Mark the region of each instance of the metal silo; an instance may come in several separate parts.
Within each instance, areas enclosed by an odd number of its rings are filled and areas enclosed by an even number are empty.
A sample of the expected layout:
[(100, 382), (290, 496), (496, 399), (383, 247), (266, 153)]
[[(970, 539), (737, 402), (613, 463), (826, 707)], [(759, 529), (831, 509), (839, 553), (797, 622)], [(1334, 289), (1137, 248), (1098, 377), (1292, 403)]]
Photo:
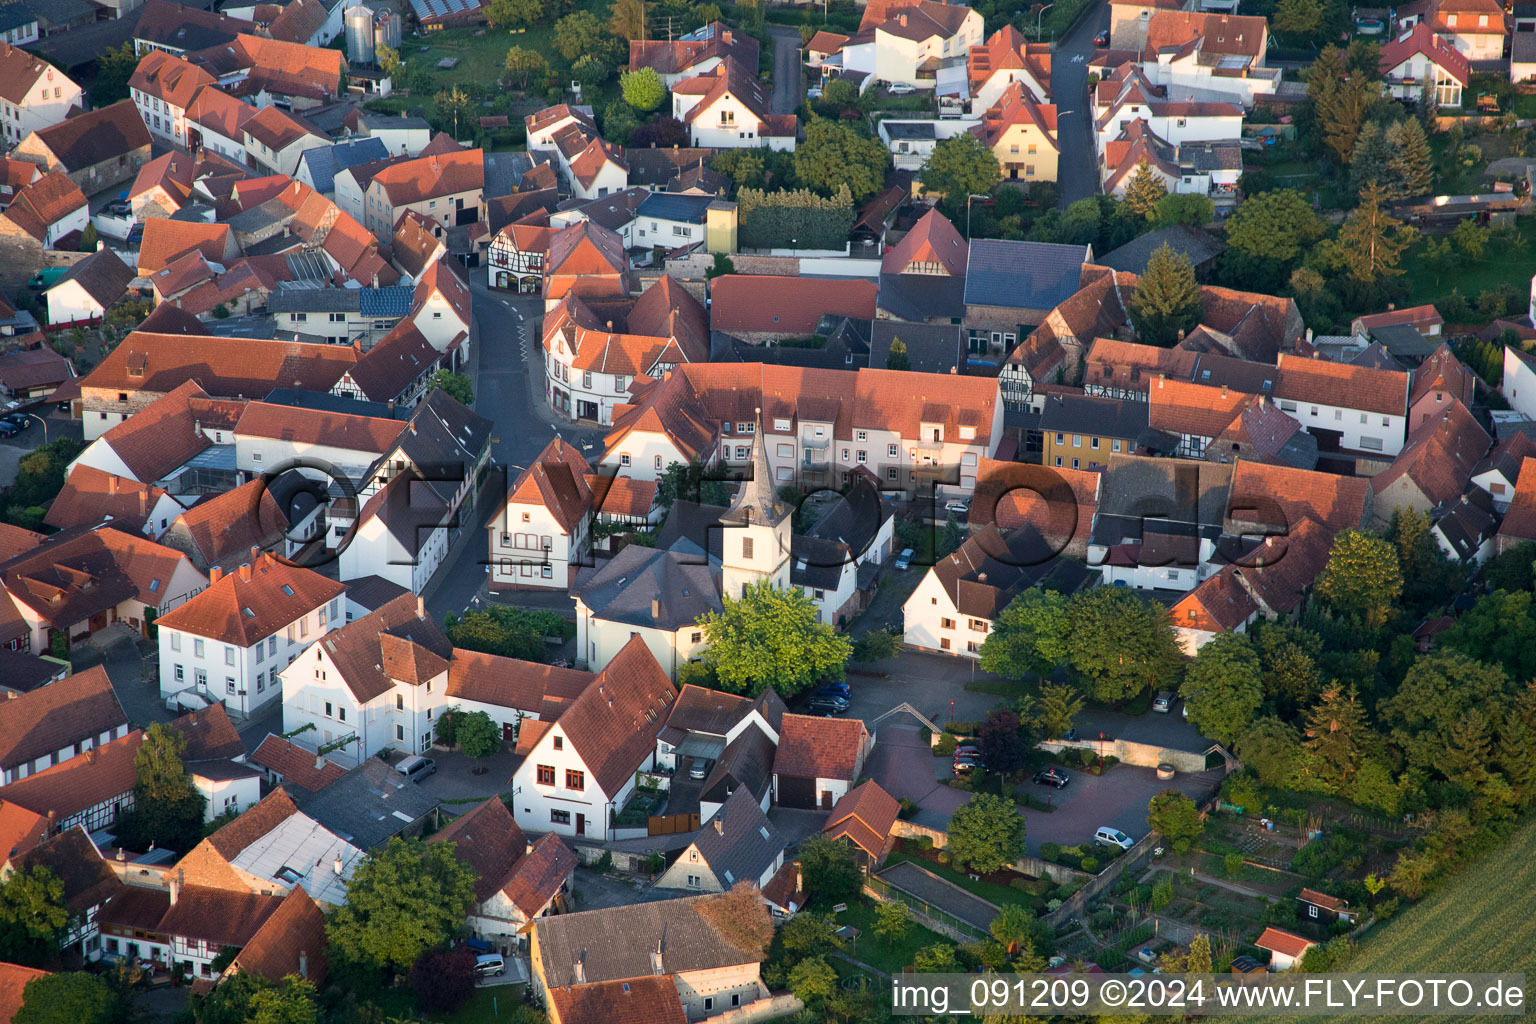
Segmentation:
[(344, 16), (344, 25), (347, 55), (349, 63), (360, 66), (372, 66), (375, 62), (375, 48), (374, 17), (371, 9), (360, 3), (346, 9)]
[(401, 46), (401, 19), (395, 11), (387, 8), (382, 8), (374, 12), (374, 39), (376, 47), (387, 47), (398, 52)]

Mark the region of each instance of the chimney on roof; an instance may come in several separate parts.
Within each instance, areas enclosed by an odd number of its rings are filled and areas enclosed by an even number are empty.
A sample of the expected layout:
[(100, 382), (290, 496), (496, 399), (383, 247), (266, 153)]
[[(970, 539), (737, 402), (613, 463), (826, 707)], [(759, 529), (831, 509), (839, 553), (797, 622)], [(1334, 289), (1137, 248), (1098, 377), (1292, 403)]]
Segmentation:
[(1221, 395), (1224, 399), (1228, 394), (1228, 386), (1225, 384), (1223, 384), (1221, 390)]
[(250, 563), (242, 563), (238, 569), (238, 573), (241, 580), (248, 581), (252, 578), (252, 571)]
[(899, 17), (899, 23), (902, 27), (906, 27), (908, 22), (907, 15), (903, 12)]
[(215, 566), (210, 569), (209, 575), (210, 585), (218, 583), (224, 577), (224, 572), (222, 568)]
[(173, 906), (178, 902), (184, 882), (184, 870), (178, 870), (177, 874), (171, 877), (169, 881), (169, 893), (170, 905)]
[(341, 857), (338, 855), (334, 858), (333, 865), (334, 874), (339, 877), (343, 874), (343, 862)]
[(573, 965), (573, 984), (581, 984), (585, 983), (585, 979), (584, 964), (578, 959)]
[(651, 614), (653, 619), (660, 619), (660, 602), (659, 597), (653, 597), (651, 601)]
[(418, 595), (417, 600), (417, 607), (418, 617), (425, 617), (427, 613), (425, 607), (424, 598)]
[(298, 972), (301, 978), (308, 979), (308, 967), (307, 950), (300, 949), (298, 956)]
[(723, 824), (721, 815), (717, 813), (712, 822), (715, 831), (717, 835), (723, 835)]

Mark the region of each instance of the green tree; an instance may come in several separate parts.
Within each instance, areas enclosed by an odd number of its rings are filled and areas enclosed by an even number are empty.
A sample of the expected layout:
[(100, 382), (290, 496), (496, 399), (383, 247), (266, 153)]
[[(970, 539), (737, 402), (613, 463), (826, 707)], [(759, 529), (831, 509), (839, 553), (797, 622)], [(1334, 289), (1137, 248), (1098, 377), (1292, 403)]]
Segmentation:
[(129, 81), (137, 67), (139, 59), (135, 52), (132, 40), (128, 40), (117, 47), (104, 50), (97, 58), (97, 74), (89, 90), (92, 106), (99, 108), (129, 97)]
[(214, 989), (204, 996), (193, 996), (191, 1010), (197, 1024), (315, 1024), (319, 1017), (315, 991), (311, 983), (293, 974), (278, 982), (252, 972), (243, 971), (227, 977)]
[(876, 937), (884, 939), (888, 946), (893, 946), (910, 932), (912, 923), (910, 914), (906, 904), (896, 900), (878, 903), (875, 908), (875, 920), (872, 930)]
[(865, 663), (898, 657), (901, 652), (902, 635), (894, 630), (870, 629), (860, 636), (853, 644), (852, 660)]
[(1360, 128), (1352, 154), (1349, 167), (1351, 183), (1357, 193), (1362, 192), (1368, 184), (1374, 184), (1382, 189), (1384, 195), (1392, 195), (1394, 191), (1389, 172), (1389, 166), (1392, 154), (1379, 123), (1369, 122)]
[(1204, 933), (1199, 933), (1191, 940), (1186, 960), (1186, 972), (1192, 974), (1214, 974), (1214, 969), (1211, 946), (1209, 936)]
[(1319, 694), (1321, 685), (1318, 676), (1317, 658), (1321, 651), (1321, 640), (1316, 634), (1289, 623), (1264, 623), (1254, 634), (1254, 641), (1260, 656), (1264, 699), (1274, 703), (1288, 714), (1315, 701)]
[(1322, 23), (1323, 15), (1323, 5), (1321, 0), (1279, 0), (1271, 19), (1274, 32), (1296, 37), (1309, 37), (1318, 30)]
[(1489, 229), (1478, 224), (1474, 218), (1460, 220), (1449, 236), (1449, 241), (1454, 248), (1469, 261), (1476, 262), (1482, 259), (1491, 234)]
[(999, 708), (988, 712), (978, 732), (978, 742), (989, 771), (997, 774), (1007, 781), (1025, 768), (1028, 749), (1020, 732), (1020, 717), (1015, 711), (1005, 708)]
[(1427, 772), (1443, 772), (1443, 761), (1458, 725), (1476, 714), (1486, 722), (1501, 718), (1512, 697), (1510, 682), (1503, 669), (1452, 649), (1420, 658), (1410, 667), (1396, 693), (1378, 705), (1377, 712), (1395, 747), (1402, 753), (1409, 766)]
[(1329, 785), (1341, 785), (1352, 776), (1359, 764), (1363, 744), (1368, 737), (1368, 728), (1364, 711), (1353, 688), (1346, 692), (1335, 685), (1325, 690), (1319, 703), (1309, 713), (1304, 731), (1304, 745), (1311, 755), (1314, 772), (1320, 780)]
[(0, 961), (40, 965), (55, 953), (71, 916), (64, 904), (64, 884), (50, 868), (36, 864), (29, 869), (15, 872), (0, 885)]
[(381, 72), (392, 78), (400, 68), (399, 51), (383, 44), (375, 46), (375, 62)]
[(81, 971), (46, 974), (28, 981), (22, 993), (22, 1004), (12, 1018), (12, 1024), (115, 1024), (124, 1019), (126, 1009), (121, 998), (101, 976)]
[(1433, 535), (1433, 521), (1428, 513), (1399, 507), (1393, 513), (1385, 538), (1395, 547), (1404, 582), (1403, 601), (1408, 607), (1417, 611), (1427, 610), (1442, 603), (1446, 595), (1459, 589), (1461, 573), (1457, 565), (1446, 556)]
[(911, 370), (911, 365), (907, 347), (899, 337), (894, 337), (886, 357), (886, 368), (891, 370), (906, 371)]
[(1264, 716), (1255, 720), (1248, 730), (1237, 742), (1236, 751), (1248, 767), (1252, 768), (1264, 785), (1289, 787), (1296, 777), (1299, 767), (1300, 735), (1288, 724), (1275, 716)]
[(1530, 592), (1497, 590), (1478, 598), (1474, 606), (1459, 617), (1451, 629), (1440, 636), (1441, 646), (1501, 666), (1511, 679), (1528, 679), (1536, 677), (1536, 609)]
[(1348, 216), (1340, 230), (1337, 240), (1327, 245), (1324, 258), (1326, 262), (1343, 271), (1353, 280), (1367, 285), (1404, 273), (1398, 266), (1403, 253), (1417, 236), (1417, 232), (1391, 216), (1382, 207), (1384, 197), (1379, 185), (1370, 182), (1362, 191), (1360, 205)]
[(1204, 832), (1205, 822), (1193, 800), (1186, 795), (1170, 789), (1157, 793), (1149, 802), (1147, 816), (1148, 825), (1180, 850), (1185, 850)]
[(996, 871), (1016, 861), (1023, 852), (1025, 833), (1025, 821), (1017, 812), (1012, 802), (988, 793), (979, 793), (955, 811), (949, 824), (949, 851), (956, 866), (964, 865), (974, 872), (987, 873)]
[(598, 53), (589, 53), (581, 56), (573, 64), (571, 70), (572, 77), (586, 90), (590, 91), (600, 85), (612, 75), (613, 68), (604, 56)]
[(568, 628), (565, 622), (557, 613), (546, 611), (528, 611), (510, 608), (496, 607), (465, 612), (462, 617), (451, 615), (445, 617), (444, 631), (455, 646), (505, 657), (529, 661), (545, 661), (549, 657), (545, 636), (565, 636)]
[(600, 48), (604, 33), (603, 25), (592, 11), (582, 10), (562, 17), (556, 24), (553, 43), (556, 49), (566, 61), (573, 63), (584, 54), (590, 54)]
[(658, 503), (664, 508), (670, 508), (676, 499), (707, 504), (723, 505), (729, 501), (729, 494), (721, 480), (717, 477), (708, 475), (699, 460), (695, 459), (688, 463), (674, 462), (669, 464), (658, 479)]
[(467, 407), (472, 407), (474, 400), (473, 381), (468, 375), (455, 373), (445, 369), (439, 369), (435, 374), (433, 380), (433, 387), (442, 389), (451, 397)]
[(485, 7), (486, 18), (491, 27), (496, 29), (522, 27), (529, 27), (537, 23), (543, 15), (543, 5), (541, 0), (491, 0)]
[(399, 973), (406, 971), (426, 951), (443, 944), (461, 930), (474, 900), (475, 871), (455, 855), (455, 843), (431, 843), (395, 837), (384, 848), (374, 850), (358, 864), (349, 883), (346, 903), (331, 914), (326, 926), (330, 945), (344, 958), (362, 966)]
[(615, 100), (604, 108), (602, 114), (601, 127), (605, 139), (619, 145), (627, 145), (640, 125), (639, 117), (628, 103), (622, 100)]
[[(646, 14), (643, 0), (614, 0), (608, 25), (608, 31), (616, 37), (628, 41), (646, 39)], [(654, 109), (654, 107), (644, 108), (630, 100), (635, 109)], [(654, 70), (648, 69), (654, 77)], [(660, 80), (658, 75), (657, 79), (658, 85)]]
[(464, 713), (458, 706), (442, 709), (438, 714), (434, 723), (434, 736), (437, 743), (447, 747), (452, 747), (456, 744), (458, 733), (458, 728)]
[(1194, 327), (1199, 321), (1202, 311), (1201, 292), (1188, 258), (1165, 243), (1152, 253), (1144, 273), (1139, 276), (1130, 304), (1130, 310), (1139, 339), (1146, 343), (1166, 347), (1173, 345), (1182, 333)]
[(802, 960), (791, 969), (788, 976), (788, 988), (796, 997), (809, 1006), (820, 1006), (833, 996), (837, 986), (837, 974), (824, 957), (817, 956)]
[(1211, 222), (1214, 218), (1214, 202), (1207, 196), (1191, 193), (1170, 193), (1157, 202), (1155, 221), (1158, 227), (1188, 226), (1200, 227)]
[(1318, 595), (1334, 609), (1346, 615), (1356, 616), (1370, 629), (1379, 629), (1387, 620), (1403, 589), (1403, 579), (1396, 552), (1386, 540), (1357, 529), (1351, 528), (1342, 531), (1335, 537), (1328, 561), (1316, 580), (1315, 589)]
[(805, 841), (800, 848), (799, 857), (804, 888), (810, 903), (822, 909), (826, 909), (857, 896), (862, 887), (862, 871), (850, 844), (821, 835), (815, 835)]
[(1186, 700), (1187, 717), (1203, 735), (1229, 746), (1247, 730), (1263, 700), (1262, 672), (1260, 658), (1247, 638), (1241, 634), (1221, 633), (1201, 647), (1193, 663), (1187, 669), (1180, 692)]
[(1123, 587), (1094, 587), (1072, 598), (1067, 647), (1073, 669), (1084, 679), (1089, 694), (1101, 701), (1129, 700), (1141, 692), (1175, 676), (1182, 657), (1166, 610), (1159, 603), (1145, 603)]
[(825, 119), (816, 119), (808, 126), (805, 142), (798, 144), (794, 153), (795, 174), (800, 182), (826, 195), (835, 195), (841, 186), (846, 185), (855, 202), (862, 202), (876, 194), (882, 186), (890, 155), (880, 141), (861, 135), (852, 127)]
[(637, 71), (626, 71), (620, 75), (620, 88), (625, 102), (637, 111), (648, 113), (659, 108), (666, 99), (667, 90), (659, 75), (653, 68), (645, 67)]
[(79, 246), (79, 251), (89, 253), (97, 251), (99, 238), (97, 230), (93, 223), (88, 222), (81, 235)]
[(461, 127), (467, 127), (473, 114), (474, 102), (462, 89), (455, 85), (437, 93), (434, 99), (436, 114), (440, 125), (456, 139), (461, 138)]
[(153, 723), (144, 732), (143, 739), (135, 755), (136, 783), (133, 809), (123, 814), (119, 821), (119, 840), (136, 848), (148, 848), (151, 844), (186, 853), (201, 840), (206, 798), (195, 789), (181, 761), (187, 744), (185, 735), (162, 723)]
[(1034, 723), (1040, 734), (1046, 738), (1064, 737), (1070, 730), (1077, 715), (1085, 705), (1085, 698), (1073, 687), (1065, 683), (1043, 682), (1035, 706)]
[(1070, 617), (1070, 601), (1059, 592), (1033, 587), (1016, 596), (1003, 611), (981, 646), (979, 658), (982, 670), (1022, 680), (1030, 675), (1047, 675), (1069, 659)]
[(857, 88), (852, 82), (838, 78), (826, 82), (823, 88), (822, 104), (835, 110), (853, 106), (857, 102), (858, 96)]
[(1156, 219), (1159, 204), (1168, 194), (1166, 184), (1160, 175), (1154, 173), (1149, 162), (1144, 158), (1139, 162), (1127, 187), (1124, 199), (1125, 208), (1137, 216), (1149, 221)]
[(532, 84), (544, 82), (548, 77), (550, 72), (549, 64), (544, 55), (535, 50), (514, 45), (508, 50), (504, 64), (504, 77), (507, 82), (521, 89), (526, 89)]
[(1361, 131), (1381, 99), (1381, 86), (1365, 74), (1344, 74), (1344, 52), (1331, 45), (1323, 50), (1308, 72), (1309, 95), (1324, 142), (1341, 165), (1349, 165)]
[(1034, 917), (1028, 909), (1018, 904), (1009, 903), (1004, 905), (988, 926), (988, 930), (992, 937), (1007, 949), (1022, 948), (1033, 943), (1034, 931)]
[(1252, 282), (1255, 278), (1271, 289), (1285, 280), (1295, 262), (1326, 234), (1326, 225), (1300, 193), (1291, 189), (1280, 189), (1248, 196), (1227, 220), (1226, 239), (1230, 251), (1223, 265), (1229, 273), (1238, 272)]
[(1432, 153), (1422, 124), (1414, 117), (1392, 123), (1386, 130), (1385, 138), (1392, 152), (1387, 169), (1395, 184), (1398, 195), (1408, 197), (1428, 194), (1432, 183)]
[(501, 728), (484, 710), (462, 714), (455, 731), (457, 741), (465, 755), (475, 760), (474, 774), (484, 774), (483, 759), (499, 752), (502, 742)]
[(713, 669), (723, 689), (755, 697), (770, 687), (787, 698), (820, 683), (843, 678), (853, 648), (847, 637), (835, 631), (830, 624), (820, 622), (815, 604), (798, 588), (779, 589), (766, 580), (746, 586), (740, 599), (724, 596), (722, 612), (705, 614), (699, 619), (708, 647), (702, 660)]
[(915, 954), (913, 967), (917, 973), (957, 973), (961, 970), (954, 946), (947, 944), (935, 944), (918, 950)]
[(952, 197), (954, 202), (963, 204), (966, 196), (972, 194), (989, 195), (1001, 180), (1001, 169), (995, 154), (976, 136), (969, 133), (961, 133), (937, 143), (918, 174), (924, 193)]

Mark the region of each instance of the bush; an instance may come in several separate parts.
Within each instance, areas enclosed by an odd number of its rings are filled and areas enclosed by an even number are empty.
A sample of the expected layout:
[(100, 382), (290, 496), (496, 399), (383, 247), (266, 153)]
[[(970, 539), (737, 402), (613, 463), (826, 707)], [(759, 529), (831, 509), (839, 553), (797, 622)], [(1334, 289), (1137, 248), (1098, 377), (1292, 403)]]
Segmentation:
[(1055, 899), (1053, 898), (1047, 902), (1047, 912), (1053, 912), (1061, 907), (1064, 901), (1060, 899)]
[(1042, 842), (1040, 846), (1040, 853), (1041, 859), (1050, 862), (1057, 862), (1061, 855), (1061, 848), (1059, 844), (1052, 842)]
[(918, 850), (925, 851), (932, 850), (934, 845), (932, 838), (926, 835), (922, 835), (915, 838), (914, 845)]
[(1241, 876), (1244, 865), (1244, 859), (1241, 853), (1227, 853), (1224, 858), (1224, 871), (1227, 877), (1234, 879)]
[(946, 865), (950, 863), (951, 858), (949, 853), (946, 849), (942, 849), (937, 852), (936, 858), (937, 862), (942, 865)]
[(1180, 855), (1187, 854), (1192, 846), (1191, 840), (1185, 837), (1180, 837), (1173, 842), (1173, 848), (1176, 853)]
[(605, 850), (602, 855), (594, 865), (594, 870), (600, 873), (607, 873), (612, 871), (614, 866), (613, 857), (611, 851)]
[(1099, 862), (1097, 858), (1092, 856), (1082, 857), (1080, 864), (1080, 869), (1085, 872), (1092, 874), (1097, 872), (1099, 868)]
[(1031, 892), (1030, 884), (1030, 880), (1025, 878), (1019, 877), (1011, 880), (1009, 884), (1011, 888), (1026, 892)]
[(951, 721), (944, 726), (944, 732), (958, 736), (973, 736), (979, 731), (980, 723), (976, 721)]
[(950, 757), (958, 745), (958, 739), (951, 733), (945, 732), (938, 739), (933, 748), (934, 757)]

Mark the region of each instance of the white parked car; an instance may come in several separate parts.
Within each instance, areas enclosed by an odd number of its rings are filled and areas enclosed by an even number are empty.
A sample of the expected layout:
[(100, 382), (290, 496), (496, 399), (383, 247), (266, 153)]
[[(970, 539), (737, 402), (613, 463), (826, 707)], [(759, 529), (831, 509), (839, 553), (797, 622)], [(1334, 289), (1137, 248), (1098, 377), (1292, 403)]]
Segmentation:
[(894, 96), (907, 95), (916, 91), (914, 86), (906, 83), (892, 83), (888, 89), (888, 94)]
[(1094, 839), (1097, 843), (1114, 846), (1127, 850), (1131, 849), (1134, 843), (1126, 834), (1115, 828), (1104, 826), (1097, 829)]

